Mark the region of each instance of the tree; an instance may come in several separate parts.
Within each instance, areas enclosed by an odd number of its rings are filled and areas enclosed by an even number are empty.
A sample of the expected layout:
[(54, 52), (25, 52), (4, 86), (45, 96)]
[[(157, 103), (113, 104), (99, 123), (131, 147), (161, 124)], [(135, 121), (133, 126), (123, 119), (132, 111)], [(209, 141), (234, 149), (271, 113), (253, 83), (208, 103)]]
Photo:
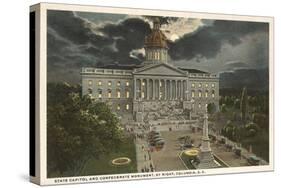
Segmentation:
[(235, 99), (234, 104), (234, 108), (239, 110), (240, 108), (240, 99)]
[(225, 104), (222, 104), (221, 107), (221, 112), (223, 113), (227, 112), (227, 109)]
[(207, 107), (207, 109), (209, 114), (214, 114), (217, 110), (216, 105), (213, 103), (209, 103)]
[(242, 91), (240, 103), (241, 117), (242, 121), (246, 122), (244, 121), (246, 121), (246, 117), (248, 112), (248, 102), (247, 89), (245, 86)]
[[(117, 150), (121, 140), (121, 133), (118, 118), (112, 113), (105, 103), (94, 101), (87, 96), (82, 97), (77, 93), (71, 91), (75, 91), (75, 87), (64, 85), (66, 84), (51, 84), (48, 89), (47, 124), (47, 160), (48, 176), (52, 176), (52, 174), (57, 174), (60, 176), (66, 175), (71, 176), (75, 175), (84, 164), (90, 157), (98, 158), (102, 155), (112, 150)], [(51, 96), (56, 98), (50, 98)]]

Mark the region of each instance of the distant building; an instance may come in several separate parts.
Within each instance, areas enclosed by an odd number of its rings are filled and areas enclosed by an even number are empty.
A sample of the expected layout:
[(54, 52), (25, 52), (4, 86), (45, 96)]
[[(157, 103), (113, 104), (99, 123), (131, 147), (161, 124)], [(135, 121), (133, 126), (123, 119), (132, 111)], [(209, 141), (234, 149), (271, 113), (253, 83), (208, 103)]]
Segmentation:
[(163, 118), (175, 112), (184, 114), (182, 117), (189, 119), (198, 114), (203, 113), (207, 104), (214, 103), (218, 108), (219, 102), (219, 76), (200, 70), (176, 67), (169, 63), (168, 56), (168, 52), (167, 39), (160, 29), (160, 24), (157, 19), (154, 23), (152, 33), (145, 38), (145, 47), (146, 60), (140, 65), (132, 65), (112, 64), (101, 67), (83, 67), (81, 72), (82, 80), (82, 95), (90, 95), (93, 99), (102, 101), (107, 103), (113, 111), (120, 115), (125, 119), (138, 122), (142, 122), (146, 119), (151, 119), (155, 120)]

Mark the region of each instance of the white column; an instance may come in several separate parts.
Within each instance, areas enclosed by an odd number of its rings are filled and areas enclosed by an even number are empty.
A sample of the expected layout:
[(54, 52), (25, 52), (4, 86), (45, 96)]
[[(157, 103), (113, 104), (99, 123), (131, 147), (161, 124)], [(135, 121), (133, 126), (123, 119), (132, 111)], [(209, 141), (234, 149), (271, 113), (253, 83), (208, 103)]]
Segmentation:
[(181, 79), (180, 84), (180, 97), (182, 101), (183, 98), (183, 81)]
[(176, 101), (178, 98), (177, 93), (178, 95), (177, 88), (177, 82), (179, 81), (175, 80), (175, 97)]
[(160, 87), (161, 89), (160, 84), (161, 80), (159, 78), (158, 80), (158, 99), (160, 100), (161, 99), (160, 96)]
[(146, 79), (146, 99), (149, 100), (149, 79)]
[(172, 80), (170, 80), (170, 97), (169, 97), (171, 101), (172, 99), (172, 87), (173, 89), (172, 84)]
[(166, 88), (167, 90), (166, 84), (166, 80), (164, 78), (164, 91), (163, 89), (164, 93), (163, 91), (164, 95), (164, 100), (168, 99), (167, 98), (166, 93), (167, 93)]
[(189, 97), (188, 94), (189, 96), (188, 85), (188, 81), (186, 79), (186, 100), (190, 99), (189, 98)]
[(142, 87), (143, 79), (140, 79), (140, 95), (141, 101), (143, 99), (142, 97), (143, 85)]
[(137, 87), (136, 82), (136, 78), (134, 78), (134, 100), (138, 99), (137, 98), (136, 93)]
[(152, 83), (153, 83), (152, 86), (152, 99), (155, 100), (155, 80), (153, 78)]

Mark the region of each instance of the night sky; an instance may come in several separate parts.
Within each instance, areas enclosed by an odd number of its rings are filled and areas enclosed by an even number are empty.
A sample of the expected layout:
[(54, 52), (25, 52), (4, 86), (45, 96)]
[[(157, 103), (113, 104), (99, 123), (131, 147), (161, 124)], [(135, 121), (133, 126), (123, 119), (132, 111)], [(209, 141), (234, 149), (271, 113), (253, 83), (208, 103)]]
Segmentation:
[[(168, 39), (170, 62), (177, 66), (188, 68), (194, 68), (219, 74), (221, 78), (221, 87), (241, 87), (245, 85), (251, 87), (267, 89), (268, 85), (269, 32), (269, 27), (268, 23), (200, 19), (190, 18), (161, 17), (162, 26), (161, 29)], [(47, 42), (48, 82), (56, 82), (63, 81), (73, 83), (80, 83), (80, 77), (79, 72), (81, 67), (115, 63), (126, 64), (140, 64), (144, 59), (144, 37), (151, 32), (152, 20), (150, 16), (77, 12), (63, 11), (48, 11), (47, 24), (48, 22)]]

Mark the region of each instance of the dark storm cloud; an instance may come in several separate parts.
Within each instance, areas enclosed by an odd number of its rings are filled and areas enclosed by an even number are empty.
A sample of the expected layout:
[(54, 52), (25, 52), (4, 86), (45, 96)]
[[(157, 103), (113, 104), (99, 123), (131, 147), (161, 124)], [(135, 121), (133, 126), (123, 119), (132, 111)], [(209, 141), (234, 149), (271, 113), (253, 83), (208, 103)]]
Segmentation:
[[(48, 11), (47, 53), (48, 63), (48, 81), (68, 81), (78, 83), (80, 78), (79, 72), (81, 67), (86, 66), (102, 65), (115, 63), (124, 64), (140, 64), (144, 59), (141, 48), (143, 48), (145, 36), (151, 32), (150, 24), (146, 21), (152, 21), (156, 17), (143, 16), (143, 18), (133, 18), (126, 15), (118, 15), (118, 18), (110, 18), (115, 15), (101, 14), (87, 14), (85, 15), (68, 11)], [(252, 61), (259, 66), (263, 65), (268, 61), (268, 25), (263, 23), (226, 21), (202, 20), (203, 25), (192, 33), (187, 34), (173, 42), (169, 41), (169, 53), (173, 62), (181, 61), (183, 66), (189, 66), (189, 63), (195, 59), (207, 58), (209, 64), (213, 64), (209, 62), (212, 58), (214, 62), (220, 62), (215, 58), (225, 44), (229, 44), (229, 48), (232, 52), (235, 46), (236, 51), (230, 54), (221, 55), (226, 60), (223, 62), (236, 61), (238, 62), (227, 65), (224, 70), (240, 67), (249, 68), (246, 66), (252, 63), (247, 60)], [(178, 18), (168, 17), (159, 17), (161, 24), (168, 24), (178, 20)], [(222, 64), (217, 64), (216, 66), (212, 65), (214, 72), (221, 71)], [(245, 51), (246, 61), (240, 61), (239, 57), (242, 51)], [(251, 40), (247, 39), (250, 45), (242, 38), (246, 36), (251, 36)], [(254, 35), (257, 39), (257, 42), (253, 41)], [(267, 33), (260, 35), (255, 35), (256, 33)], [(94, 21), (101, 17), (101, 21)], [(205, 65), (207, 71), (209, 65)], [(202, 61), (199, 68), (202, 68)], [(231, 54), (232, 58), (228, 58)]]
[[(129, 18), (117, 23), (109, 23), (93, 30), (90, 23), (86, 20), (69, 11), (48, 11), (48, 47), (49, 55), (52, 56), (54, 52), (57, 56), (59, 53), (67, 58), (68, 58), (71, 53), (71, 60), (76, 59), (71, 49), (75, 48), (79, 56), (86, 56), (89, 58), (84, 58), (85, 61), (95, 60), (91, 64), (108, 64), (114, 62), (118, 62), (122, 64), (140, 63), (142, 59), (134, 58), (130, 56), (130, 51), (143, 47), (144, 38), (151, 30), (149, 24), (143, 20), (138, 18)], [(68, 41), (71, 45), (68, 44), (54, 35), (54, 33)], [(65, 52), (61, 53), (63, 48)]]
[(169, 24), (170, 23), (178, 20), (178, 17), (171, 17), (155, 16), (142, 16), (145, 18), (153, 22), (153, 20), (154, 22), (156, 18), (157, 19), (159, 20), (161, 25)]
[(48, 11), (48, 18), (47, 16), (48, 27), (50, 27), (56, 31), (59, 35), (69, 40), (75, 44), (84, 44), (90, 42), (99, 45), (109, 44), (113, 41), (108, 38), (93, 33), (89, 27), (87, 27), (87, 23), (82, 19), (74, 15), (73, 12), (67, 11)]
[(241, 38), (252, 33), (259, 32), (268, 32), (268, 24), (264, 23), (253, 22), (231, 21), (216, 20), (212, 24), (208, 26), (204, 26), (200, 28), (196, 31), (185, 35), (181, 38), (175, 41), (170, 43), (170, 48), (169, 53), (172, 59), (177, 60), (184, 59), (188, 60), (198, 56), (200, 57), (211, 58), (215, 57), (221, 48), (224, 43), (228, 43), (234, 46), (242, 43)]
[(133, 63), (130, 61), (136, 61), (130, 57), (129, 54), (132, 50), (142, 48), (144, 44), (144, 39), (147, 34), (151, 32), (151, 30), (149, 24), (143, 20), (142, 20), (138, 18), (130, 18), (123, 21), (116, 25), (117, 24), (108, 24), (106, 25), (102, 28), (100, 28), (100, 31), (110, 38), (116, 39), (115, 47), (119, 50), (116, 54), (116, 60), (120, 63), (126, 64), (127, 63)]

